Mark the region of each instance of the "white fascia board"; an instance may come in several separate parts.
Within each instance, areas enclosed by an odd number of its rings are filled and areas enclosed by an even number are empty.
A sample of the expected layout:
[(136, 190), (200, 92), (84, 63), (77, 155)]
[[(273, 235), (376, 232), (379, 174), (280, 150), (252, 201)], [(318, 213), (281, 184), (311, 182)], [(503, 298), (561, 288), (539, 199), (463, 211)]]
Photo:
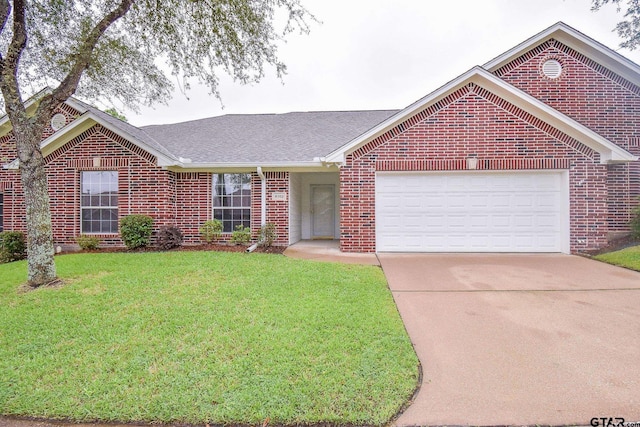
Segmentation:
[(18, 157), (11, 162), (2, 166), (4, 170), (17, 170), (19, 169), (19, 165), (20, 163)]
[(568, 46), (598, 63), (636, 85), (640, 87), (640, 66), (608, 47), (594, 40), (564, 23), (559, 22), (516, 46), (508, 51), (485, 64), (483, 68), (493, 72), (532, 49), (552, 38)]
[(346, 155), (354, 151), (365, 143), (374, 139), (403, 122), (418, 112), (424, 109), (462, 87), (468, 83), (468, 79), (475, 73), (478, 68), (477, 66), (457, 78), (449, 82), (440, 88), (405, 108), (363, 134), (354, 139), (341, 147), (328, 154), (324, 160), (328, 163), (344, 163)]
[[(25, 108), (28, 110), (44, 95), (51, 92), (51, 88), (46, 88), (29, 98), (25, 104)], [(10, 132), (12, 128), (8, 115), (5, 115), (0, 118), (0, 136), (3, 136)], [(63, 102), (66, 104), (77, 110), (82, 114), (87, 111), (86, 107), (85, 107), (80, 104), (71, 96), (67, 101)]]
[[(36, 109), (32, 107), (44, 96), (44, 95), (51, 92), (51, 88), (47, 87), (42, 90), (31, 96), (24, 102), (24, 107), (27, 111)], [(4, 114), (0, 119), (0, 136), (3, 136), (10, 132), (12, 128), (12, 126), (9, 119), (8, 114)]]
[(64, 102), (64, 103), (75, 109), (81, 113), (82, 114), (83, 114), (89, 110), (84, 106), (77, 102), (75, 98), (71, 97)]
[(264, 172), (282, 171), (305, 172), (328, 172), (337, 171), (335, 166), (319, 161), (312, 161), (308, 162), (269, 162), (265, 163), (245, 162), (235, 162), (231, 163), (219, 162), (196, 163), (184, 162), (178, 162), (168, 169), (175, 171), (192, 172), (196, 171), (201, 172), (250, 172), (255, 171), (259, 165)]
[(636, 157), (579, 123), (533, 97), (509, 84), (480, 67), (476, 66), (464, 74), (406, 108), (364, 134), (326, 156), (326, 163), (339, 163), (344, 161), (346, 155), (391, 129), (414, 115), (464, 86), (473, 83), (488, 90), (516, 106), (581, 142), (601, 154), (601, 163), (636, 161)]
[(519, 89), (496, 77), (492, 74), (479, 68), (477, 73), (470, 80), (475, 83), (552, 126), (594, 150), (600, 154), (601, 163), (636, 161), (637, 157), (583, 125)]
[(93, 114), (88, 112), (79, 117), (46, 139), (42, 141), (41, 148), (45, 156), (67, 142), (96, 124), (98, 124), (127, 140), (153, 155), (157, 157), (159, 166), (167, 166), (177, 164), (178, 162), (155, 150), (126, 132), (109, 124)]

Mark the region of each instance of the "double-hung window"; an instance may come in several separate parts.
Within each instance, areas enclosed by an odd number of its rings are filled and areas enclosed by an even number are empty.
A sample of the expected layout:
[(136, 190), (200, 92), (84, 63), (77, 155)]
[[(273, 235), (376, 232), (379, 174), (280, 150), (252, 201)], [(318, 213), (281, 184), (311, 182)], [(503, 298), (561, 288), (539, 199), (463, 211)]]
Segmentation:
[(118, 233), (118, 171), (83, 171), (80, 176), (81, 198), (81, 233), (94, 234), (113, 234)]
[(223, 225), (223, 232), (233, 232), (236, 226), (241, 225), (245, 227), (250, 227), (251, 197), (251, 174), (245, 173), (237, 173), (233, 174), (213, 174), (213, 218), (221, 221)]

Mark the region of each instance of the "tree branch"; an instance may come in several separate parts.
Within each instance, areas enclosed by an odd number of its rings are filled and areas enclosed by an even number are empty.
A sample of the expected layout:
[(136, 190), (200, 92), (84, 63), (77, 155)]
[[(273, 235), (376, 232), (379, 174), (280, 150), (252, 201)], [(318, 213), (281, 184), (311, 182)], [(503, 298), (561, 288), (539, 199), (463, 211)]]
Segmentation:
[(3, 32), (8, 19), (9, 15), (11, 11), (11, 5), (9, 1), (10, 0), (0, 0), (0, 34)]
[[(13, 12), (13, 36), (7, 50), (6, 56), (2, 61), (0, 86), (5, 100), (5, 107), (9, 115), (12, 120), (17, 117), (12, 117), (12, 112), (24, 112), (24, 107), (22, 103), (17, 78), (18, 63), (27, 43), (27, 36), (25, 10), (25, 4), (24, 0), (15, 0)], [(2, 3), (2, 10), (7, 9), (7, 14), (5, 18), (5, 24), (10, 8), (8, 1), (0, 0)]]
[(39, 117), (41, 112), (46, 112), (45, 116), (48, 117), (59, 104), (63, 102), (75, 93), (81, 77), (83, 73), (90, 65), (93, 52), (100, 39), (110, 26), (128, 12), (131, 6), (136, 0), (122, 0), (119, 5), (100, 20), (89, 33), (79, 48), (75, 62), (66, 77), (52, 93), (44, 97), (39, 105), (37, 114)]

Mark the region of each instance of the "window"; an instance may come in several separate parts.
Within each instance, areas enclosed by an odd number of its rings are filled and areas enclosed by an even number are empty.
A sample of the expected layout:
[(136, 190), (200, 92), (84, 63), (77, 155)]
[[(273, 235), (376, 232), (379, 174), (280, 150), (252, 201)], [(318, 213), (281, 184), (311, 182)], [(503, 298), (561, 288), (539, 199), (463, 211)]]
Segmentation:
[(4, 205), (3, 200), (3, 194), (0, 193), (0, 232), (4, 231), (3, 230), (3, 209)]
[(223, 222), (223, 232), (232, 232), (238, 224), (246, 227), (250, 227), (251, 196), (251, 174), (239, 173), (235, 174), (213, 174), (213, 217)]
[(81, 233), (118, 233), (118, 173), (115, 171), (93, 171), (91, 172), (81, 172)]

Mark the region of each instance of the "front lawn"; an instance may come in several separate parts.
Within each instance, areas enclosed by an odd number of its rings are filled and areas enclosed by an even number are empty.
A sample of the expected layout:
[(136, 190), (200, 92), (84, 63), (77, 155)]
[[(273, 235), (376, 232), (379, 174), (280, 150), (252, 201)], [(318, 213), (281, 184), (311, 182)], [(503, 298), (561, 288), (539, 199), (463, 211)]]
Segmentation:
[(0, 413), (5, 415), (110, 421), (261, 424), (268, 416), (273, 424), (326, 423), (382, 425), (390, 419), (411, 396), (418, 382), (418, 363), (380, 268), (293, 260), (278, 255), (205, 252), (170, 252), (166, 253), (115, 253), (66, 255), (56, 258), (59, 275), (67, 284), (59, 289), (41, 289), (23, 294), (16, 291), (27, 275), (25, 262), (0, 265)]
[(638, 271), (640, 271), (640, 246), (635, 246), (616, 251), (597, 255), (594, 258), (611, 264), (621, 266)]

